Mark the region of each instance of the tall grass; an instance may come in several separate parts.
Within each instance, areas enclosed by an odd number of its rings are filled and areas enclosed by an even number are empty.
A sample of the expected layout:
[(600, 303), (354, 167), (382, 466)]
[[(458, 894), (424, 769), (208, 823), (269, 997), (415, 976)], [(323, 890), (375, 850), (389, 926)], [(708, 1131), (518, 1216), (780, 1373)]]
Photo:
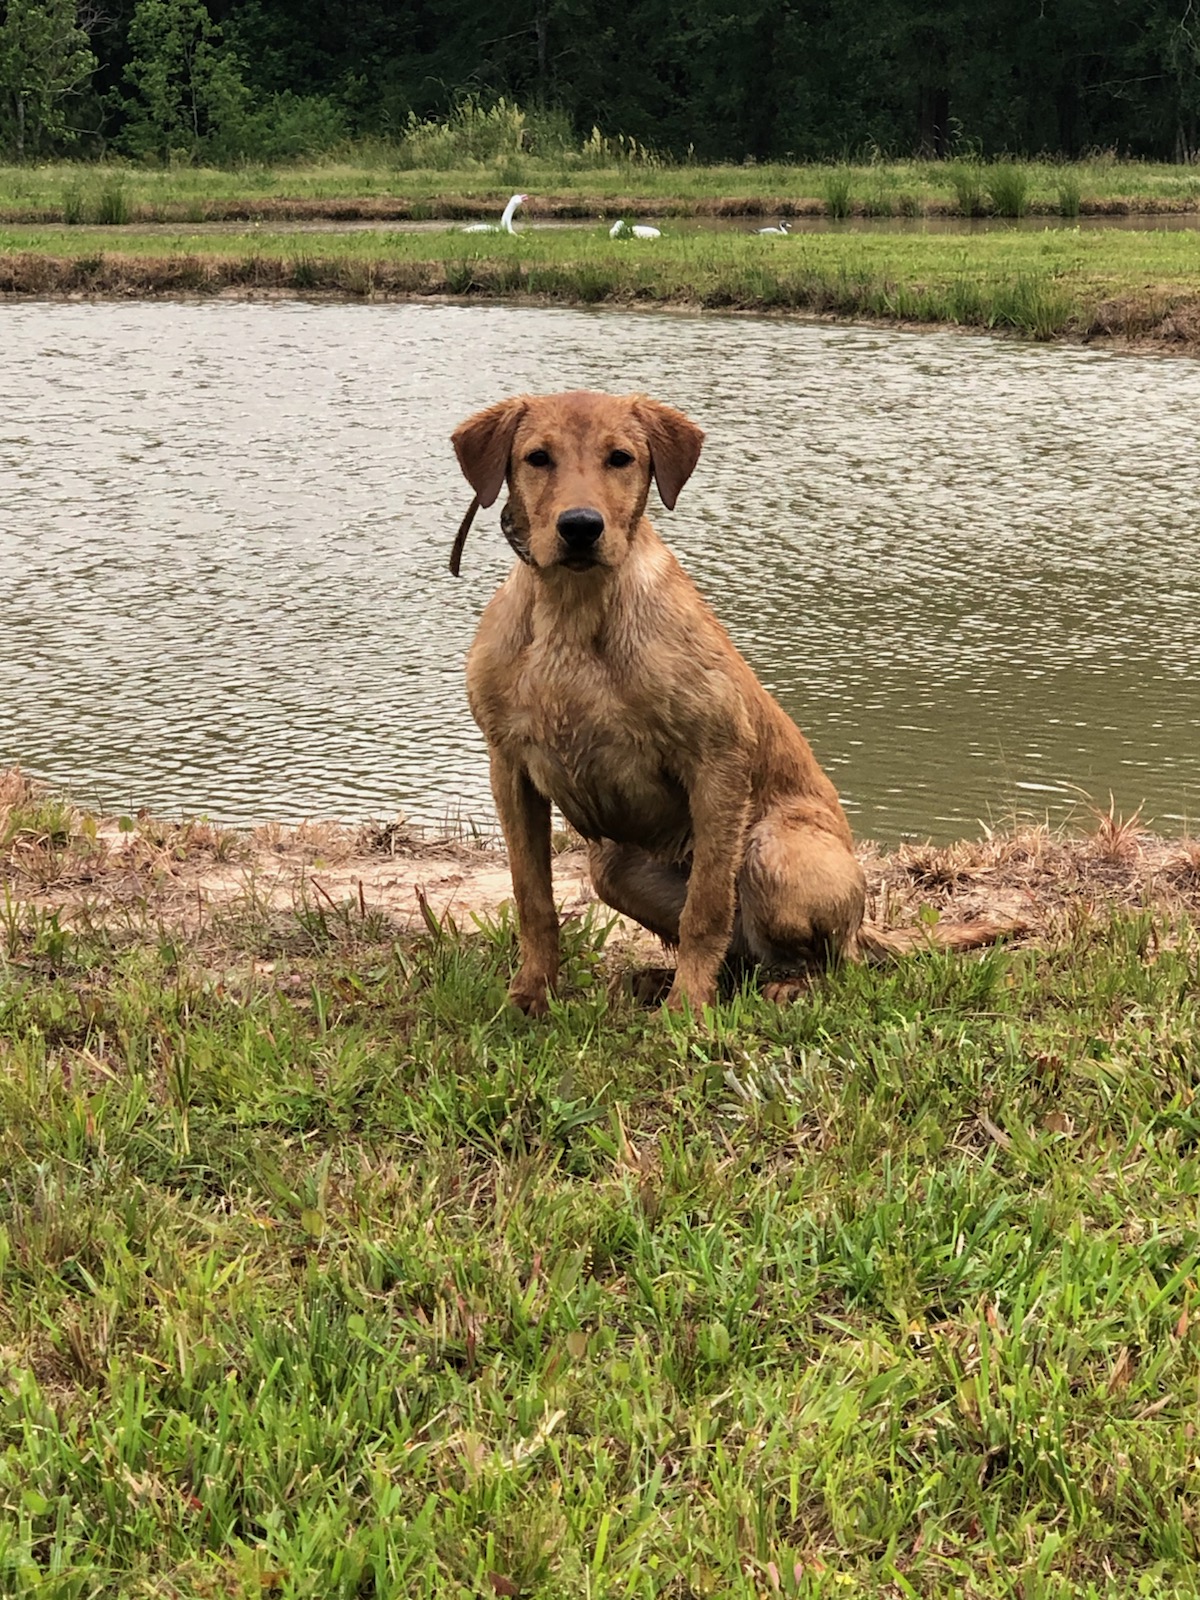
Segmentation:
[(85, 199), (83, 187), (78, 183), (72, 183), (64, 186), (62, 194), (62, 220), (69, 225), (78, 225), (85, 220)]
[(1031, 185), (1029, 176), (1025, 168), (1015, 162), (1003, 161), (991, 167), (987, 172), (986, 187), (996, 213), (1001, 217), (1018, 218), (1027, 212)]
[(834, 219), (844, 219), (850, 215), (852, 207), (852, 175), (848, 168), (840, 167), (831, 169), (824, 173), (821, 182), (821, 191), (827, 216)]
[[(647, 204), (663, 214), (703, 211), (776, 215), (785, 204), (792, 214), (824, 211), (831, 177), (866, 209), (885, 215), (888, 199), (902, 216), (947, 211), (976, 216), (987, 209), (989, 165), (978, 161), (805, 165), (763, 164), (753, 168), (674, 165), (640, 143), (594, 130), (585, 137), (570, 134), (557, 120), (509, 106), (482, 107), (470, 101), (450, 120), (410, 123), (395, 141), (356, 144), (320, 162), (216, 168), (92, 167), (80, 164), (0, 169), (0, 218), (33, 221), (61, 220), (73, 190), (92, 196), (99, 180), (121, 177), (133, 218), (182, 221), (236, 214), (239, 206), (277, 206), (287, 201), (350, 216), (354, 202), (391, 203), (394, 215), (461, 216), (491, 209), (519, 187), (578, 216), (591, 216), (611, 205)], [(1056, 214), (1063, 186), (1078, 185), (1080, 211), (1110, 207), (1116, 199), (1129, 210), (1200, 206), (1200, 179), (1193, 168), (1139, 162), (1022, 162), (1029, 181), (1028, 210)]]
[(975, 217), (984, 214), (986, 207), (984, 177), (979, 163), (972, 161), (959, 161), (948, 167), (947, 176), (954, 194), (959, 214), (966, 217)]
[(1074, 175), (1064, 174), (1059, 180), (1057, 187), (1057, 209), (1061, 216), (1071, 218), (1079, 216), (1081, 207), (1081, 189), (1079, 181)]
[(413, 112), (392, 147), (391, 160), (397, 170), (455, 171), (474, 164), (496, 166), (505, 183), (522, 183), (528, 160), (541, 160), (580, 170), (644, 168), (661, 164), (651, 148), (625, 135), (607, 136), (595, 127), (583, 141), (578, 140), (566, 115), (553, 109), (528, 111), (503, 98), (488, 106), (468, 96), (445, 118), (420, 120)]
[(130, 204), (124, 179), (118, 175), (108, 177), (101, 185), (95, 201), (94, 212), (94, 221), (103, 226), (123, 225), (129, 222), (131, 214)]

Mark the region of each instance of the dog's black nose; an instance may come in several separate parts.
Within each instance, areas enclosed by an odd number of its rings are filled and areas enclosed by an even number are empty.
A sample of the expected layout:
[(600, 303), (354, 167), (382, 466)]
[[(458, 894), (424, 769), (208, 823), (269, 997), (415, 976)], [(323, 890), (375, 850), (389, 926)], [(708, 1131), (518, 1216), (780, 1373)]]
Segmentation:
[(581, 552), (589, 550), (596, 544), (604, 530), (604, 518), (599, 512), (588, 508), (572, 508), (561, 513), (557, 520), (557, 529), (565, 544), (573, 551)]

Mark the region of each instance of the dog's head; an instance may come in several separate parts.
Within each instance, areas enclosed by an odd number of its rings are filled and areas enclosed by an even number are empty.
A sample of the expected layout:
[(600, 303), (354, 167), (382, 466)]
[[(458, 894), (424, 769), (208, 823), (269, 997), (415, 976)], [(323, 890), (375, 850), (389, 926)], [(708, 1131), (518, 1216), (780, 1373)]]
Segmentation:
[(670, 509), (697, 464), (704, 435), (682, 412), (641, 395), (618, 397), (586, 390), (547, 396), (516, 396), (469, 417), (453, 432), (452, 441), (463, 472), (483, 507), (492, 505), (507, 481), (515, 525), (535, 568), (578, 571), (618, 567), (625, 558), (644, 511), (652, 476), (665, 506)]

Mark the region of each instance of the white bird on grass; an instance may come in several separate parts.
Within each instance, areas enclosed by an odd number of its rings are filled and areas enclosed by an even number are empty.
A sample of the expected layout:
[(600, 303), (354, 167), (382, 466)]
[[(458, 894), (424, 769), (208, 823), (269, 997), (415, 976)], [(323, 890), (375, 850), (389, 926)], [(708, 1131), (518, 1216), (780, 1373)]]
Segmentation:
[(787, 236), (790, 232), (790, 223), (783, 221), (776, 225), (764, 227), (754, 230), (757, 235), (782, 235)]
[(463, 227), (460, 231), (473, 234), (505, 232), (511, 234), (516, 234), (512, 219), (516, 209), (530, 197), (519, 193), (511, 196), (498, 223), (474, 223)]
[(641, 224), (630, 225), (623, 219), (619, 219), (609, 231), (609, 236), (614, 239), (631, 237), (639, 239), (653, 239), (662, 237), (661, 230), (652, 226)]

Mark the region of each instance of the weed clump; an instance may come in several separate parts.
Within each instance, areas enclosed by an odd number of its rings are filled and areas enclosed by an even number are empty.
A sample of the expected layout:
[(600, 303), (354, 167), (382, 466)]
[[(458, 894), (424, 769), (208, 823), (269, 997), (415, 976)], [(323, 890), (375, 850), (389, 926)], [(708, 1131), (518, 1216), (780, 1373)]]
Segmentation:
[(131, 215), (130, 203), (123, 178), (118, 175), (107, 179), (100, 187), (94, 204), (93, 219), (100, 226), (119, 226), (129, 223)]
[(1065, 174), (1059, 178), (1057, 186), (1057, 207), (1060, 215), (1067, 218), (1074, 218), (1080, 214), (1081, 202), (1081, 188), (1078, 178), (1069, 174)]
[(989, 168), (986, 187), (995, 213), (1002, 217), (1017, 219), (1025, 215), (1028, 207), (1031, 184), (1029, 175), (1025, 168), (1014, 162), (1002, 161)]
[(845, 219), (851, 214), (852, 204), (852, 176), (848, 168), (841, 167), (832, 169), (823, 176), (822, 191), (826, 213), (832, 219)]
[(965, 217), (975, 217), (983, 215), (986, 210), (986, 198), (981, 165), (974, 161), (960, 161), (950, 166), (947, 175), (954, 193), (959, 214)]

